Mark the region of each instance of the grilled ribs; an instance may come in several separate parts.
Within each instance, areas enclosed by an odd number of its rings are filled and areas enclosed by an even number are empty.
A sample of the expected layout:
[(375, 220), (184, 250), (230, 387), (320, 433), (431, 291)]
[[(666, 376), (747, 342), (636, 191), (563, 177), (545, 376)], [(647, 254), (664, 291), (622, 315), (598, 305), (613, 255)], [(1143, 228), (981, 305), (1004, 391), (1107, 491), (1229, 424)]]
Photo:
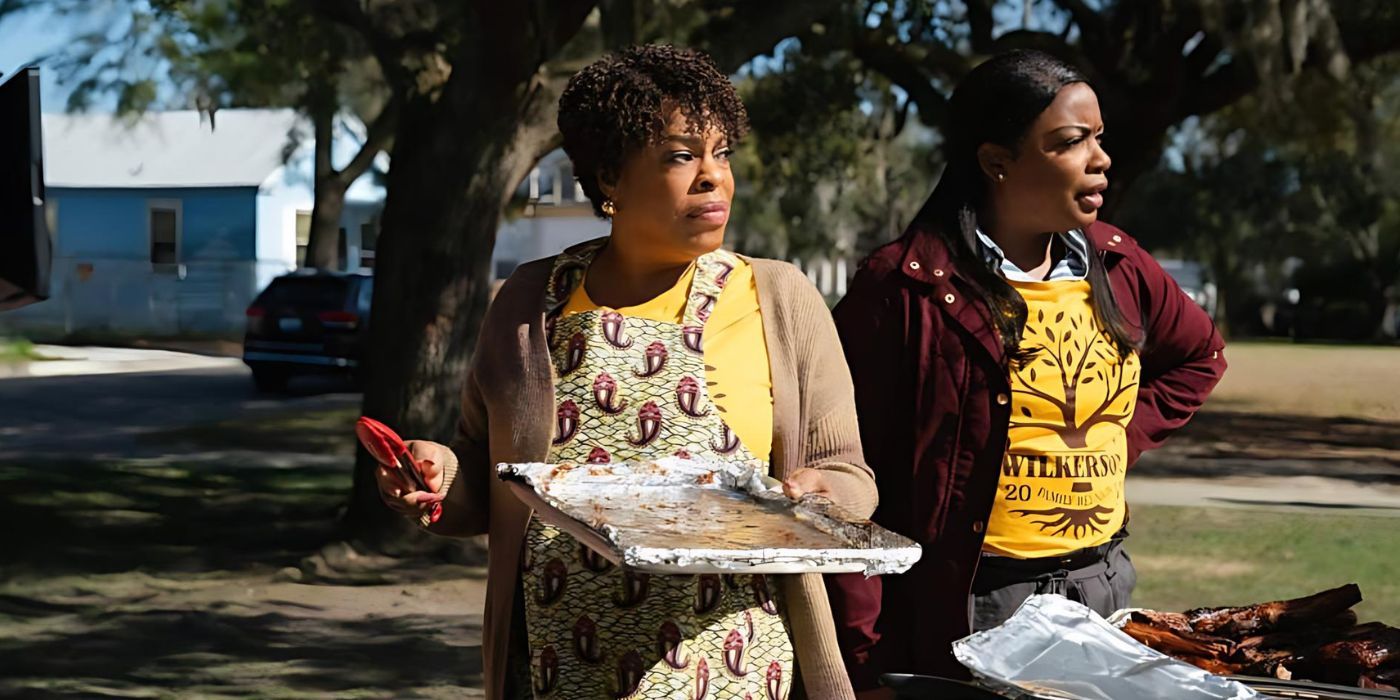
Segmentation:
[(1349, 633), (1346, 639), (1319, 646), (1317, 654), (1320, 663), (1353, 666), (1363, 670), (1374, 670), (1393, 665), (1400, 665), (1400, 628), (1367, 625), (1365, 631)]
[(1163, 629), (1151, 624), (1130, 620), (1121, 628), (1126, 634), (1149, 647), (1174, 656), (1191, 656), (1222, 660), (1230, 656), (1234, 649), (1235, 643), (1227, 639), (1194, 633), (1189, 631), (1181, 632), (1171, 629)]
[(1309, 680), (1391, 690), (1400, 685), (1400, 630), (1380, 623), (1357, 624), (1356, 614), (1349, 608), (1362, 600), (1358, 586), (1351, 584), (1306, 597), (1249, 606), (1194, 609), (1183, 614), (1135, 610), (1122, 630), (1145, 645), (1213, 673), (1225, 675), (1238, 674)]
[(1241, 607), (1204, 608), (1187, 611), (1185, 615), (1194, 632), (1235, 637), (1247, 634), (1260, 634), (1301, 625), (1336, 616), (1361, 601), (1360, 588), (1353, 583), (1344, 586), (1293, 600), (1277, 601)]
[(1246, 637), (1239, 640), (1236, 646), (1237, 652), (1259, 649), (1300, 648), (1312, 647), (1325, 642), (1337, 639), (1344, 633), (1357, 626), (1358, 619), (1354, 611), (1348, 610), (1329, 619), (1317, 621), (1302, 629), (1274, 632)]

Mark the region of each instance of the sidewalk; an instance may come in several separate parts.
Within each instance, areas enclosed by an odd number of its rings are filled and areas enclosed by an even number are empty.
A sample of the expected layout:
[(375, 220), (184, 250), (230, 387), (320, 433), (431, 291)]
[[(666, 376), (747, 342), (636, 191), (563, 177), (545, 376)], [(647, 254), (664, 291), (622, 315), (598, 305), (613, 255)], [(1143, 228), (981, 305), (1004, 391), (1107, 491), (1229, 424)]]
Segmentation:
[(1140, 477), (1130, 474), (1126, 480), (1128, 504), (1241, 508), (1316, 512), (1324, 510), (1340, 515), (1359, 515), (1400, 517), (1400, 487), (1377, 483), (1359, 483), (1355, 481), (1315, 476), (1181, 478)]
[(193, 369), (232, 368), (242, 366), (241, 359), (232, 357), (218, 357), (162, 350), (123, 348), (35, 345), (34, 352), (48, 359), (26, 362), (0, 363), (0, 379), (23, 377), (44, 377), (189, 370)]

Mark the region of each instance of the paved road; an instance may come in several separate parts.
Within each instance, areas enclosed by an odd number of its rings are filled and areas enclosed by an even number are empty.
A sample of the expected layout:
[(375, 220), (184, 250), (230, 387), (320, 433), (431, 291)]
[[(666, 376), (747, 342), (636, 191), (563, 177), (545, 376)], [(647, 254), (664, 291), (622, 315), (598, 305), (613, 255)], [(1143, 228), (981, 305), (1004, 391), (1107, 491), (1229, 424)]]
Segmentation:
[(290, 396), (271, 396), (255, 392), (247, 368), (235, 365), (201, 369), (161, 372), (0, 379), (0, 458), (82, 456), (92, 458), (130, 457), (169, 451), (166, 447), (143, 445), (138, 438), (145, 433), (231, 418), (354, 405), (360, 400), (343, 382), (313, 378), (293, 384)]
[(1310, 475), (1306, 476), (1254, 477), (1224, 476), (1212, 478), (1157, 478), (1130, 474), (1126, 482), (1129, 504), (1242, 508), (1262, 508), (1272, 510), (1326, 512), (1342, 515), (1359, 515), (1400, 517), (1400, 487), (1359, 483), (1349, 480)]

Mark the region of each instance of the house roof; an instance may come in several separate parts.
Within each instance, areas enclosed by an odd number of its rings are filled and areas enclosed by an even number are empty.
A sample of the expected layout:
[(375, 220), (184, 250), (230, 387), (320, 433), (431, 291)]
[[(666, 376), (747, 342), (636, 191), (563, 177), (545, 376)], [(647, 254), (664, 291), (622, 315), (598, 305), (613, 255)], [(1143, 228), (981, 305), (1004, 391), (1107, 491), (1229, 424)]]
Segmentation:
[(292, 109), (225, 109), (216, 111), (212, 129), (208, 116), (194, 110), (147, 113), (133, 123), (111, 114), (43, 114), (43, 126), (45, 182), (48, 187), (120, 188), (261, 186), (283, 163), (295, 129), (302, 144), (311, 142), (310, 126)]

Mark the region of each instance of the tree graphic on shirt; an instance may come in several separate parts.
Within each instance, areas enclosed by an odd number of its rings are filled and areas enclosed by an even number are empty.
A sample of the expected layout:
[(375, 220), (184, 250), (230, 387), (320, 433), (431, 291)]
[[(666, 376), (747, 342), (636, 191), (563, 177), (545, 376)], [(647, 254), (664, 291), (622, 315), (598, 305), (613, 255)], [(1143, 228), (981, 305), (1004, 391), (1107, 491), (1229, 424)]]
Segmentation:
[[(1039, 416), (1023, 401), (1019, 402), (1019, 414), (1012, 417), (1011, 428), (1038, 428), (1051, 431), (1070, 449), (1085, 449), (1090, 430), (1099, 424), (1116, 423), (1126, 426), (1135, 398), (1134, 389), (1140, 380), (1140, 367), (1131, 367), (1119, 357), (1111, 337), (1093, 325), (1085, 315), (1057, 312), (1049, 322), (1042, 308), (1025, 327), (1023, 344), (1033, 350), (1032, 359), (1017, 371), (1013, 392), (1024, 397), (1033, 397), (1050, 405), (1061, 417), (1058, 422)], [(1090, 533), (1101, 535), (1115, 509), (1094, 504), (1086, 507), (1059, 506), (1045, 509), (1018, 509), (1011, 512), (1032, 522), (1051, 536), (1070, 536), (1078, 540)], [(1098, 392), (1082, 390), (1095, 385), (1104, 388), (1102, 398), (1085, 418), (1080, 419), (1080, 400)], [(1047, 371), (1058, 376), (1059, 395), (1036, 384)]]
[[(1038, 421), (1028, 405), (1020, 405), (1020, 416), (1012, 416), (1011, 428), (1040, 428), (1054, 432), (1069, 449), (1081, 449), (1087, 446), (1087, 435), (1094, 426), (1105, 423), (1127, 423), (1134, 398), (1133, 390), (1139, 382), (1140, 368), (1126, 369), (1126, 363), (1120, 360), (1109, 336), (1090, 325), (1082, 314), (1071, 314), (1065, 326), (1066, 311), (1059, 311), (1051, 322), (1047, 322), (1044, 310), (1038, 310), (1035, 321), (1026, 323), (1024, 341), (1034, 352), (1030, 361), (1017, 371), (1018, 387), (1013, 388), (1013, 393), (1036, 397), (1051, 405), (1060, 415), (1060, 422)], [(1080, 388), (1095, 384), (1113, 387), (1086, 418), (1079, 420)], [(1058, 374), (1061, 392), (1059, 396), (1036, 386), (1037, 378), (1046, 371)]]
[(1089, 532), (1102, 535), (1102, 527), (1110, 522), (1109, 516), (1113, 513), (1114, 509), (1096, 505), (1086, 508), (1059, 507), (1039, 510), (1022, 509), (1012, 510), (1014, 514), (1029, 518), (1044, 531), (1054, 536), (1070, 534), (1076, 539), (1081, 539)]

